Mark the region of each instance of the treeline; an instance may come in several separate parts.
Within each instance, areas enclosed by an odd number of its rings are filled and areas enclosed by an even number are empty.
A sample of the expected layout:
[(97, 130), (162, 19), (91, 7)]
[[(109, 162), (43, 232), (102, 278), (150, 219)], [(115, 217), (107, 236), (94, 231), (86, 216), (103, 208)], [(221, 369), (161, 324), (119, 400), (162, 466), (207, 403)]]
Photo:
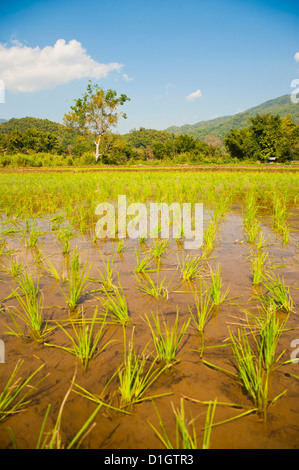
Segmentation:
[(275, 159), (276, 162), (283, 163), (299, 158), (299, 126), (294, 123), (289, 115), (282, 119), (279, 115), (265, 114), (258, 114), (249, 120), (250, 125), (239, 130), (235, 129), (225, 136), (224, 144), (231, 157), (241, 160), (245, 160), (267, 162)]
[[(41, 129), (49, 129), (49, 124), (44, 125), (44, 120), (39, 120), (32, 118), (26, 118), (15, 121), (15, 129), (9, 121), (0, 126), (0, 165), (5, 166), (12, 163), (16, 166), (44, 166), (43, 159), (50, 165), (87, 165), (94, 164), (94, 141), (90, 138), (73, 132), (71, 137), (67, 134), (62, 125), (53, 126), (52, 133)], [(192, 163), (212, 161), (217, 161), (224, 156), (224, 148), (220, 142), (212, 138), (207, 142), (203, 142), (191, 136), (185, 135), (176, 136), (168, 132), (151, 129), (140, 128), (139, 130), (134, 129), (125, 135), (108, 134), (102, 142), (102, 147), (107, 149), (99, 161), (104, 164), (123, 164), (146, 161), (148, 162), (163, 161), (178, 163)], [(33, 123), (40, 129), (26, 127), (32, 124), (31, 119), (34, 119)], [(45, 154), (50, 155), (45, 160)]]
[[(105, 151), (98, 163), (120, 165), (139, 163), (150, 163), (181, 164), (247, 162), (268, 162), (271, 158), (275, 158), (277, 162), (288, 162), (295, 159), (299, 159), (299, 126), (295, 124), (289, 115), (282, 119), (279, 115), (265, 114), (258, 114), (250, 119), (249, 125), (239, 130), (233, 129), (226, 135), (223, 142), (219, 139), (212, 135), (205, 136), (205, 142), (187, 134), (177, 135), (169, 132), (143, 128), (131, 130), (127, 135), (107, 134), (103, 140), (102, 146)], [(34, 118), (23, 118), (8, 121), (0, 125), (0, 166), (46, 166), (95, 165), (95, 144), (91, 138), (70, 131), (63, 125), (46, 120)]]

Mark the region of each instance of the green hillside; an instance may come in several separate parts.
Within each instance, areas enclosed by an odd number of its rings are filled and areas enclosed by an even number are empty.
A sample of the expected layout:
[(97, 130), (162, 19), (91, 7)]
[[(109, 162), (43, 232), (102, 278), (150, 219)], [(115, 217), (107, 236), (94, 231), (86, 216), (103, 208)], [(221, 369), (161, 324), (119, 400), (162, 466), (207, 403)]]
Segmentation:
[(166, 129), (166, 131), (176, 134), (187, 134), (202, 140), (204, 140), (207, 135), (213, 135), (221, 139), (232, 129), (240, 129), (248, 124), (248, 120), (253, 116), (257, 114), (269, 113), (274, 114), (280, 114), (282, 118), (289, 114), (290, 114), (294, 123), (299, 124), (299, 105), (291, 102), (290, 95), (285, 95), (278, 98), (262, 103), (262, 104), (232, 116), (221, 117), (207, 121), (202, 121), (192, 125), (187, 124), (179, 127), (173, 126)]
[(69, 131), (64, 125), (51, 121), (47, 119), (42, 119), (31, 117), (26, 117), (21, 119), (13, 118), (0, 124), (0, 134), (10, 134), (12, 131), (17, 130), (21, 132), (25, 132), (30, 129), (35, 129), (38, 131), (52, 134), (59, 138), (64, 145), (70, 144), (74, 142), (75, 137), (74, 133)]

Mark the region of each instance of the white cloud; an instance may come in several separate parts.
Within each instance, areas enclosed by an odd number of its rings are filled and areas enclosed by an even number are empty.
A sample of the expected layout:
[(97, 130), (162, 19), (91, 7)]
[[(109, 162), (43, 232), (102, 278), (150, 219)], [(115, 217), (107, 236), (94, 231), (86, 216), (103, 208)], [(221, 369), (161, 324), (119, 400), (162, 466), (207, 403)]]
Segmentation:
[(124, 80), (130, 82), (128, 81), (133, 81), (133, 78), (129, 77), (125, 72), (122, 76)]
[(294, 56), (295, 59), (298, 63), (299, 61), (299, 52), (297, 52)]
[(195, 100), (200, 98), (202, 95), (202, 94), (201, 90), (197, 90), (193, 92), (186, 96), (186, 100), (191, 102)]
[(38, 46), (33, 48), (19, 43), (18, 41), (14, 41), (13, 46), (8, 48), (6, 44), (0, 44), (0, 78), (4, 81), (6, 89), (16, 92), (34, 92), (40, 90), (54, 88), (55, 86), (67, 83), (74, 79), (89, 78), (93, 78), (98, 79), (106, 77), (112, 71), (120, 72), (124, 65), (117, 63), (102, 64), (97, 62), (90, 57), (82, 46), (80, 42), (72, 39), (68, 44), (64, 39), (60, 39), (52, 46), (46, 46), (42, 49)]

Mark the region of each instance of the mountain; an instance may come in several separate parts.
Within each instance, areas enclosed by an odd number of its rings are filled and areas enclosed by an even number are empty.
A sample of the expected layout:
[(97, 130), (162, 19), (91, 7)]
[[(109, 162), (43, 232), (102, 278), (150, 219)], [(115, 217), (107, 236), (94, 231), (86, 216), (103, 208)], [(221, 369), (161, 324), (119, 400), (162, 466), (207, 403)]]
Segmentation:
[(1, 124), (7, 121), (6, 119), (0, 119), (0, 124)]
[(192, 125), (186, 124), (182, 126), (171, 126), (165, 130), (174, 134), (187, 134), (197, 138), (200, 140), (204, 140), (206, 136), (213, 135), (222, 140), (231, 129), (235, 128), (239, 129), (249, 124), (249, 119), (253, 116), (257, 114), (269, 113), (277, 115), (278, 114), (284, 117), (289, 114), (290, 114), (294, 123), (299, 124), (299, 105), (291, 102), (290, 95), (286, 95), (270, 100), (249, 109), (243, 112), (230, 116), (220, 117), (206, 121), (202, 121)]
[(38, 131), (50, 133), (61, 139), (64, 144), (68, 144), (74, 142), (74, 133), (70, 131), (62, 124), (51, 121), (47, 119), (43, 119), (31, 117), (27, 117), (23, 118), (13, 118), (7, 121), (0, 123), (0, 134), (8, 134), (14, 130), (18, 130), (22, 132), (26, 132), (29, 129), (35, 128)]

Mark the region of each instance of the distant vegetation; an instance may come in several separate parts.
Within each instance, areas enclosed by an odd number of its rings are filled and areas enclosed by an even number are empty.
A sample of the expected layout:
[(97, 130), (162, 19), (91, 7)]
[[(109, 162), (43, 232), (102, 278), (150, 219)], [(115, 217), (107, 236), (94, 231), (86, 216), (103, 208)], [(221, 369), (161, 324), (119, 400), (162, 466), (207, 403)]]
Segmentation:
[[(288, 94), (231, 117), (223, 117), (189, 126), (173, 127), (162, 131), (144, 128), (134, 129), (124, 135), (114, 134), (109, 131), (101, 137), (98, 152), (100, 158), (98, 163), (120, 165), (141, 163), (158, 164), (181, 164), (251, 162), (258, 161), (267, 162), (270, 157), (275, 157), (277, 162), (287, 162), (299, 158), (299, 107), (291, 102)], [(26, 167), (84, 165), (95, 165), (95, 138), (90, 132), (84, 133), (78, 129), (72, 130), (67, 126), (44, 119), (28, 117), (20, 119), (11, 119), (0, 124), (0, 166)]]
[(220, 117), (206, 121), (202, 121), (192, 125), (187, 124), (180, 127), (173, 126), (166, 129), (166, 131), (176, 134), (187, 134), (197, 138), (203, 141), (208, 135), (212, 135), (223, 140), (225, 136), (229, 133), (231, 129), (240, 129), (245, 126), (249, 126), (249, 119), (257, 114), (266, 114), (270, 113), (274, 115), (279, 115), (283, 117), (290, 115), (294, 123), (299, 125), (299, 106), (291, 102), (290, 95), (285, 95), (266, 102), (260, 105), (239, 113), (232, 116)]

